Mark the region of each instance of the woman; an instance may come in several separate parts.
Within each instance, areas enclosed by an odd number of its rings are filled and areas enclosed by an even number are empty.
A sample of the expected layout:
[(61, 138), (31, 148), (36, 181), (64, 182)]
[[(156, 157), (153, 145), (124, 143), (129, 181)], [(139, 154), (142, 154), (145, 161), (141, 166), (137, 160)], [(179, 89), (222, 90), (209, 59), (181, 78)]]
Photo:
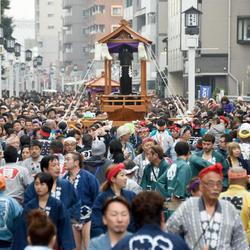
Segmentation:
[(242, 155), (241, 154), (241, 150), (240, 145), (236, 142), (232, 142), (228, 144), (228, 152), (229, 156), (227, 157), (227, 161), (229, 165), (229, 167), (241, 167), (245, 169), (246, 169), (248, 175), (250, 175), (250, 167), (247, 161), (243, 159)]
[(221, 107), (225, 113), (230, 114), (232, 114), (235, 108), (232, 102), (230, 102), (227, 96), (223, 96), (221, 99)]
[(140, 185), (141, 183), (141, 181), (145, 167), (149, 164), (149, 159), (148, 161), (147, 155), (149, 151), (150, 148), (154, 145), (156, 145), (156, 143), (153, 138), (147, 137), (149, 138), (145, 138), (142, 142), (142, 150), (143, 150), (141, 154), (137, 155), (133, 161), (134, 161), (135, 165), (136, 165), (140, 168), (136, 171), (134, 178), (136, 182)]
[(187, 187), (188, 193), (191, 195), (189, 196), (195, 197), (199, 197), (201, 196), (200, 185), (200, 181), (199, 177), (193, 177), (189, 183)]
[(44, 212), (38, 209), (35, 209), (29, 213), (27, 217), (28, 223), (28, 228), (27, 230), (29, 247), (28, 245), (25, 249), (26, 250), (52, 250), (55, 245), (56, 241), (56, 227)]
[[(105, 202), (108, 197), (121, 196), (125, 198), (130, 204), (135, 196), (135, 193), (124, 189), (126, 187), (127, 179), (125, 169), (125, 165), (122, 163), (119, 164), (114, 164), (108, 167), (106, 173), (106, 181), (102, 184), (101, 189), (101, 193), (97, 197), (94, 203), (92, 211), (91, 219), (92, 223), (91, 228), (91, 238), (98, 236), (106, 232), (106, 230), (102, 220), (102, 208)], [(133, 231), (134, 228), (131, 222), (128, 228), (128, 231)]]
[(34, 179), (34, 184), (36, 195), (33, 199), (24, 206), (22, 217), (17, 227), (15, 234), (12, 250), (17, 250), (24, 249), (27, 244), (27, 221), (26, 217), (29, 212), (34, 209), (39, 209), (45, 212), (49, 217), (55, 225), (57, 229), (57, 245), (63, 249), (68, 250), (72, 250), (75, 246), (70, 221), (65, 209), (63, 205), (60, 201), (55, 198), (51, 196), (51, 192), (54, 180), (50, 174), (41, 172), (36, 175)]
[(82, 240), (86, 250), (89, 243), (89, 239), (91, 222), (90, 217), (94, 201), (98, 194), (99, 190), (99, 184), (97, 180), (94, 175), (83, 169), (82, 170), (83, 164), (82, 154), (75, 152), (71, 152), (73, 153), (68, 153), (65, 157), (65, 161), (64, 166), (68, 173), (63, 177), (70, 181), (74, 186), (76, 190), (81, 201), (81, 214), (80, 223), (75, 223), (73, 226), (73, 231), (75, 239), (76, 245), (76, 249), (78, 250), (82, 249)]
[(23, 161), (28, 158), (30, 157), (30, 146), (29, 145), (25, 145), (25, 147), (24, 145), (21, 151), (21, 157), (22, 161)]

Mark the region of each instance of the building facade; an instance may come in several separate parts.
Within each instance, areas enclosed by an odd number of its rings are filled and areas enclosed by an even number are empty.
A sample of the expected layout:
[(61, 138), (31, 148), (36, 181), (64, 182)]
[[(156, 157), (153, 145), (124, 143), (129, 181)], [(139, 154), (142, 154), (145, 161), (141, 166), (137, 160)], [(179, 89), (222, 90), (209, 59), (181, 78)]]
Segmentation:
[(200, 26), (199, 46), (196, 51), (196, 95), (197, 97), (201, 85), (211, 86), (212, 92), (216, 93), (219, 89), (224, 89), (226, 94), (231, 95), (237, 95), (241, 94), (245, 95), (250, 92), (250, 69), (249, 65), (250, 51), (250, 2), (246, 0), (232, 1), (234, 0), (222, 0), (218, 1), (214, 0), (205, 1), (199, 0), (168, 0), (168, 13), (169, 17), (168, 30), (168, 77), (169, 83), (175, 94), (185, 95), (188, 90), (187, 74), (188, 70), (187, 56), (186, 37), (184, 33), (184, 16), (183, 12), (192, 6), (199, 9), (202, 12)]
[[(123, 16), (123, 1), (121, 0), (63, 0), (64, 15), (63, 22), (63, 35), (62, 44), (63, 62), (66, 67), (71, 68), (75, 65), (84, 73), (85, 73), (92, 62), (94, 58), (95, 44), (100, 38), (114, 30), (116, 28)], [(98, 75), (102, 71), (103, 65), (96, 63), (92, 75)]]
[(60, 33), (62, 29), (62, 0), (35, 0), (35, 38), (37, 42), (38, 49), (38, 53), (43, 57), (43, 64), (44, 68), (49, 69), (53, 65), (58, 65), (60, 60), (59, 51), (59, 47)]

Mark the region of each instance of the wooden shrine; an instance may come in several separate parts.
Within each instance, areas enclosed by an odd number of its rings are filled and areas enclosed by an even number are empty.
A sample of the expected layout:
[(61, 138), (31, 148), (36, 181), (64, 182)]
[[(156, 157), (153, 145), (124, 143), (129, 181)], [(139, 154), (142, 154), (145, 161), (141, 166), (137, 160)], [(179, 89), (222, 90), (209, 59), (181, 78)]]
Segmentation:
[[(147, 59), (145, 47), (153, 42), (145, 38), (130, 28), (128, 22), (122, 19), (119, 27), (111, 33), (102, 38), (97, 42), (103, 46), (104, 45), (110, 54), (119, 53), (120, 66), (122, 74), (123, 74), (120, 79), (120, 93), (112, 94), (112, 88), (111, 83), (112, 79), (111, 70), (112, 57), (108, 56), (104, 58), (104, 73), (105, 83), (104, 94), (100, 96), (101, 111), (107, 113), (109, 119), (115, 121), (131, 121), (144, 119), (145, 115), (149, 112), (151, 97), (147, 95), (147, 89), (146, 85), (147, 81)], [(136, 94), (132, 92), (132, 81), (131, 70), (132, 66), (131, 61), (133, 57), (133, 53), (137, 52), (145, 55), (146, 56), (139, 56), (141, 72), (140, 85), (140, 93)]]

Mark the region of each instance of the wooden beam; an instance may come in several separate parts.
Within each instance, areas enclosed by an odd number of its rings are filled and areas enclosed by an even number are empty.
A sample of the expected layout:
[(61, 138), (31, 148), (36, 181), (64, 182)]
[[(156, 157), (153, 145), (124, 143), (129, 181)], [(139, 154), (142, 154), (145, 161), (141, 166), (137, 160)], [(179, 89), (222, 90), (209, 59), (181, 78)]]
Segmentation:
[(108, 92), (108, 61), (109, 60), (105, 59), (104, 66), (104, 75), (105, 81), (104, 94), (106, 95), (110, 94)]
[(108, 60), (108, 94), (111, 94), (112, 93), (111, 78), (112, 78), (111, 71), (111, 60)]
[(146, 62), (147, 64), (146, 60), (141, 60), (141, 95), (147, 96), (145, 95), (147, 95), (146, 82), (146, 78), (147, 70), (146, 65), (147, 67)]

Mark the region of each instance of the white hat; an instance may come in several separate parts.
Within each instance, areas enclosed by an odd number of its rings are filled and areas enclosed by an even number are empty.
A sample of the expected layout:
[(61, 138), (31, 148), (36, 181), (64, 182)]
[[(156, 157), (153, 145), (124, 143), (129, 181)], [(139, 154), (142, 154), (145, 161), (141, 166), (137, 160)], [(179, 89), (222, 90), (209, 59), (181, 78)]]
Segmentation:
[(118, 139), (123, 136), (127, 134), (130, 134), (131, 132), (129, 127), (125, 125), (121, 126), (117, 129), (117, 137)]
[(250, 137), (250, 124), (248, 123), (244, 123), (240, 126), (239, 133), (239, 137), (245, 139), (243, 138), (247, 138)]
[(72, 137), (68, 137), (64, 139), (64, 143), (67, 142), (75, 142), (76, 144), (76, 141), (77, 143), (76, 138)]

